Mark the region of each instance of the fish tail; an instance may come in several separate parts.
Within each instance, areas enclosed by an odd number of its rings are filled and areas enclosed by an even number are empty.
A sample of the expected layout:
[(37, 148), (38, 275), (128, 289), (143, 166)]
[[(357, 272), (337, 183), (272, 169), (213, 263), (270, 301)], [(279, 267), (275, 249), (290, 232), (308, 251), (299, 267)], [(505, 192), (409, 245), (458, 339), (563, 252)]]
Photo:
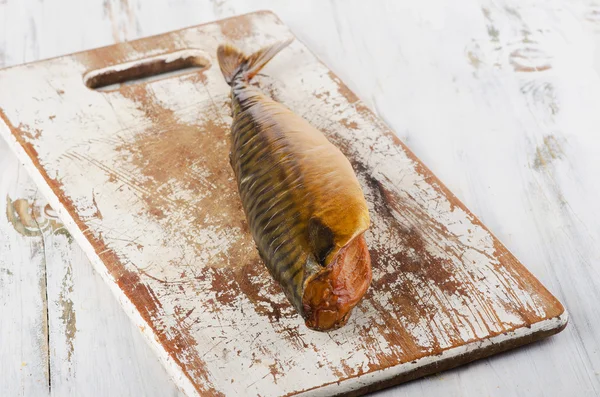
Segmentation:
[(220, 68), (227, 83), (231, 85), (236, 78), (240, 76), (247, 81), (251, 80), (273, 57), (292, 42), (293, 38), (287, 40), (275, 43), (247, 56), (241, 50), (230, 44), (223, 44), (218, 47), (217, 56)]

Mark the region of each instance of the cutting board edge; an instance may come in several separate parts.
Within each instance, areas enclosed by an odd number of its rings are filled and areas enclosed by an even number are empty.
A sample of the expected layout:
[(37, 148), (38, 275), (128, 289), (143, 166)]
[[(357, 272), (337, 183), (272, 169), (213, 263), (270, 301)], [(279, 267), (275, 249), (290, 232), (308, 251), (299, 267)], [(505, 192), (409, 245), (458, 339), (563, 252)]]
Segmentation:
[(120, 304), (127, 315), (144, 336), (145, 340), (155, 353), (178, 388), (188, 397), (202, 397), (189, 377), (170, 355), (160, 342), (151, 325), (146, 322), (134, 304), (118, 286), (115, 279), (108, 273), (106, 265), (97, 254), (92, 244), (85, 236), (58, 197), (46, 179), (44, 171), (39, 169), (20, 142), (16, 138), (5, 121), (3, 112), (0, 108), (0, 134), (23, 166), (28, 174), (39, 189), (42, 195), (48, 202), (73, 238), (87, 256), (96, 272), (100, 275)]
[[(50, 61), (58, 60), (63, 58), (67, 58), (83, 54), (95, 50), (103, 50), (111, 47), (130, 46), (142, 41), (166, 35), (180, 32), (212, 24), (216, 22), (223, 22), (245, 16), (264, 14), (270, 14), (287, 27), (278, 15), (274, 11), (267, 9), (261, 9), (253, 11), (202, 23), (189, 25), (184, 27), (134, 39), (100, 46), (50, 57), (3, 67), (0, 68), (0, 71), (2, 71), (25, 66), (29, 66)], [(294, 35), (295, 39), (298, 38)]]
[(568, 325), (569, 316), (566, 309), (558, 316), (540, 321), (529, 326), (523, 326), (512, 331), (446, 350), (436, 356), (427, 356), (412, 362), (405, 363), (349, 378), (312, 389), (286, 395), (297, 397), (327, 397), (331, 396), (346, 397), (356, 397), (421, 378), (430, 375), (458, 367), (471, 362), (520, 347), (546, 338), (559, 333)]

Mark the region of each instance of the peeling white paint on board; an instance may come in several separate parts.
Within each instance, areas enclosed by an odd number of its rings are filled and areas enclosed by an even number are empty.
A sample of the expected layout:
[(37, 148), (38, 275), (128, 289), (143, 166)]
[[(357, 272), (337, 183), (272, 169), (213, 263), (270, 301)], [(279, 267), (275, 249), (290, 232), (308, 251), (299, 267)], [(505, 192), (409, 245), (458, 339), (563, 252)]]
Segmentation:
[[(214, 60), (204, 71), (99, 93), (84, 86), (82, 76), (95, 70), (188, 48), (196, 48), (211, 56), (222, 41), (231, 40), (251, 51), (290, 35), (288, 29), (270, 13), (259, 13), (148, 39), (146, 45), (131, 43), (0, 71), (0, 105), (6, 125), (0, 128), (60, 216), (175, 377), (176, 382), (187, 394), (270, 395), (305, 392), (316, 395), (327, 392), (327, 385), (339, 382), (340, 391), (349, 391), (374, 382), (499, 343), (514, 341), (537, 332), (558, 331), (567, 321), (561, 305), (514, 258), (393, 136), (353, 94), (297, 40), (268, 66), (256, 84), (325, 132), (352, 161), (370, 203), (373, 226), (366, 236), (373, 257), (374, 277), (372, 288), (346, 327), (328, 334), (308, 331), (259, 262), (244, 219), (227, 160), (229, 115), (228, 89)], [(32, 97), (45, 106), (32, 106)], [(151, 54), (138, 49), (152, 47)]]
[[(2, 372), (0, 379), (0, 388), (10, 395), (43, 395), (48, 389), (49, 379), (48, 324), (46, 310), (47, 304), (45, 278), (45, 251), (40, 228), (30, 216), (29, 203), (35, 200), (37, 191), (34, 186), (24, 186), (18, 183), (19, 179), (28, 177), (23, 170), (4, 175), (0, 180), (0, 190), (6, 194), (0, 196), (0, 318), (4, 324), (12, 324), (0, 328), (0, 368)], [(11, 167), (17, 160), (12, 156), (0, 157), (0, 169)], [(23, 215), (22, 222), (18, 215)]]

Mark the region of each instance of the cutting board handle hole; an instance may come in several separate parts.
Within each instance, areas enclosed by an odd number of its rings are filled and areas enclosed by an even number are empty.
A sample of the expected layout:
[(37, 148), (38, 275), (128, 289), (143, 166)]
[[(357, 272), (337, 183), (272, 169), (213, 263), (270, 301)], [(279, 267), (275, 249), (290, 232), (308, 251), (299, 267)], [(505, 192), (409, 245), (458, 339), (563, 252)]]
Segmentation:
[(210, 61), (200, 50), (182, 50), (179, 51), (160, 55), (139, 60), (111, 66), (104, 68), (91, 71), (84, 75), (84, 83), (88, 88), (100, 91), (109, 91), (118, 89), (124, 85), (138, 84), (200, 71), (210, 67)]

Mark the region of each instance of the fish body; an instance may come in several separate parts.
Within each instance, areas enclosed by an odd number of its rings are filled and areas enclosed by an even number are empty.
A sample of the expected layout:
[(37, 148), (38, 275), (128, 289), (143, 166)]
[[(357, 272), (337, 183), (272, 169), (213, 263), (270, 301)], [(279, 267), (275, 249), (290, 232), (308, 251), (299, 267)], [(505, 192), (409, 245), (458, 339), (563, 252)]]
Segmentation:
[(366, 202), (359, 183), (349, 162), (339, 149), (329, 142), (322, 133), (282, 104), (275, 101), (250, 84), (250, 80), (275, 54), (288, 45), (289, 41), (267, 47), (247, 57), (232, 45), (220, 45), (217, 56), (225, 79), (231, 87), (232, 119), (230, 162), (235, 174), (240, 196), (250, 229), (260, 255), (272, 276), (278, 281), (289, 300), (303, 317), (308, 327), (318, 330), (334, 329), (345, 324), (353, 307), (360, 301), (371, 281), (370, 259), (363, 234), (368, 229), (370, 221)]

